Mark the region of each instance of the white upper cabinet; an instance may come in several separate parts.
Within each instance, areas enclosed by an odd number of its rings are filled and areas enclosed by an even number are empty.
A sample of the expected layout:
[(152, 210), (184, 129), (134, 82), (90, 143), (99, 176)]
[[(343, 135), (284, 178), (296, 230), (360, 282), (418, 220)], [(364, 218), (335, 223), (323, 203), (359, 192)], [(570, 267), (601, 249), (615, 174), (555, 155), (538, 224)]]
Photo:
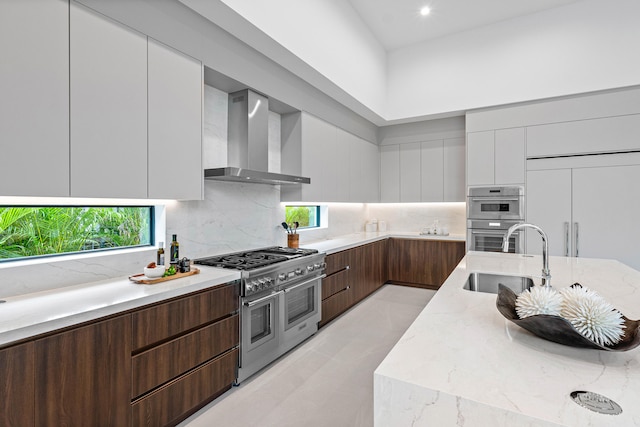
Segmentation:
[(426, 202), (439, 202), (444, 200), (444, 147), (441, 140), (429, 141), (421, 143), (421, 201)]
[(57, 197), (69, 195), (69, 55), (68, 22), (69, 6), (67, 0), (31, 0), (27, 1), (0, 1), (0, 146), (4, 163), (0, 169), (0, 196), (48, 196)]
[(71, 172), (71, 196), (78, 197), (147, 198), (147, 37), (71, 1), (70, 18), (70, 50)]
[(378, 202), (378, 196), (379, 168), (378, 146), (345, 131), (338, 129), (338, 133), (339, 139), (342, 139), (348, 148), (349, 154), (349, 162), (348, 166), (349, 176), (349, 197), (348, 201), (364, 203), (369, 202)]
[(452, 138), (421, 142), (380, 146), (380, 156), (381, 202), (461, 202), (465, 200), (465, 147), (464, 138)]
[(464, 138), (453, 138), (451, 139), (445, 139), (443, 145), (443, 155), (444, 159), (443, 166), (443, 202), (463, 202), (466, 200), (465, 183), (465, 143)]
[(525, 135), (524, 128), (514, 128), (473, 132), (467, 134), (467, 182), (468, 186), (487, 185), (497, 185), (524, 184), (525, 178)]
[(203, 182), (202, 151), (202, 97), (203, 89), (202, 66), (200, 62), (149, 38), (148, 50), (148, 197), (162, 199), (201, 199)]
[(399, 145), (386, 145), (380, 147), (380, 201), (389, 203), (400, 202), (400, 149)]
[(378, 200), (378, 151), (377, 146), (304, 112), (283, 115), (281, 119), (282, 144), (281, 173), (310, 177), (312, 184), (281, 185), (281, 201), (319, 202), (373, 202)]
[(421, 143), (416, 143), (408, 143), (400, 145), (400, 202), (421, 202)]
[(467, 137), (467, 181), (468, 185), (491, 185), (495, 184), (494, 177), (494, 139), (495, 133), (492, 129), (491, 131), (486, 131), (469, 133)]
[(640, 128), (640, 114), (630, 114), (630, 115), (564, 122), (527, 127), (527, 157), (548, 157), (577, 154), (606, 153), (630, 151), (640, 149), (640, 139), (637, 132)]

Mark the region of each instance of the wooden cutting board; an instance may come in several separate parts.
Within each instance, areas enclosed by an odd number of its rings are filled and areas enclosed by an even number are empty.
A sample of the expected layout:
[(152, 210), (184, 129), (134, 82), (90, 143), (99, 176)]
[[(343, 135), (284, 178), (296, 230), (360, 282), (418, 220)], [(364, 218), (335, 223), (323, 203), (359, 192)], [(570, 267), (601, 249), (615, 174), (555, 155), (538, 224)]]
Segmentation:
[(154, 278), (149, 278), (142, 274), (138, 274), (130, 276), (129, 275), (129, 279), (135, 283), (140, 284), (155, 284), (167, 281), (185, 277), (197, 274), (201, 271), (197, 268), (193, 268), (193, 266), (189, 272), (181, 273), (179, 272), (173, 275), (164, 277)]

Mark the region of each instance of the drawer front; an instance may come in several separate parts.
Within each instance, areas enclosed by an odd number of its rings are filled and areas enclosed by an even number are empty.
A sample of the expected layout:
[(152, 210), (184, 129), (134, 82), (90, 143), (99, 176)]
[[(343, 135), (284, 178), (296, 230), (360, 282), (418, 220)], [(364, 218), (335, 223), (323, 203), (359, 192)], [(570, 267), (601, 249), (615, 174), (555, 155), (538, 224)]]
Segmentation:
[(328, 276), (335, 273), (348, 267), (350, 263), (350, 250), (347, 250), (328, 255), (325, 257), (326, 267), (325, 272)]
[(134, 356), (132, 362), (132, 397), (135, 398), (207, 361), (239, 344), (239, 316), (235, 315), (205, 327)]
[(322, 312), (320, 326), (322, 326), (348, 309), (353, 304), (353, 293), (351, 288), (348, 288), (322, 301)]
[(221, 286), (208, 291), (169, 302), (138, 311), (132, 314), (133, 338), (133, 351), (167, 340), (180, 334), (229, 315), (238, 310), (238, 299), (239, 285), (237, 283)]
[(345, 289), (349, 286), (349, 270), (343, 270), (339, 272), (327, 277), (322, 280), (322, 300), (323, 300)]
[(230, 388), (235, 379), (238, 361), (238, 350), (234, 349), (226, 353), (188, 374), (172, 382), (139, 400), (132, 404), (132, 426), (155, 426), (174, 425), (185, 418), (223, 392)]

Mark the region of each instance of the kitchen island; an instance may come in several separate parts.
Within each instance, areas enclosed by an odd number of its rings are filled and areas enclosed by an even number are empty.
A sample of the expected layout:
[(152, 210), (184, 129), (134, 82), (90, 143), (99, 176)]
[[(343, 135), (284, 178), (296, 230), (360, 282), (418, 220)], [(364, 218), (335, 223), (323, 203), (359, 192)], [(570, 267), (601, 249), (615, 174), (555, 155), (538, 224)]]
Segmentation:
[[(640, 348), (624, 352), (610, 352), (569, 347), (540, 339), (505, 319), (495, 307), (496, 295), (465, 290), (463, 286), (471, 272), (532, 276), (541, 275), (542, 257), (495, 253), (469, 252), (374, 373), (374, 417), (376, 426), (510, 426), (640, 426)], [(560, 289), (577, 282), (596, 291), (631, 320), (640, 318), (640, 273), (616, 261), (594, 259), (550, 257), (550, 265), (553, 287)], [(596, 392), (614, 400), (624, 411), (619, 415), (603, 415), (584, 408), (572, 401), (569, 394), (577, 390)]]

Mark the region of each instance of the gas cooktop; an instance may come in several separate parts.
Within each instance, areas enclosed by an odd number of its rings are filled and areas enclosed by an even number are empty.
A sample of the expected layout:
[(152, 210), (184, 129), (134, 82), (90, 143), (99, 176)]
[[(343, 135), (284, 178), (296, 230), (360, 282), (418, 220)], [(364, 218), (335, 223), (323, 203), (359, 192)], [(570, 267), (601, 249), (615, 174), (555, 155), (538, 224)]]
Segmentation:
[(240, 252), (208, 257), (194, 260), (194, 263), (203, 265), (240, 270), (249, 270), (258, 268), (301, 257), (318, 253), (315, 249), (294, 248), (284, 247), (270, 247), (252, 251)]

